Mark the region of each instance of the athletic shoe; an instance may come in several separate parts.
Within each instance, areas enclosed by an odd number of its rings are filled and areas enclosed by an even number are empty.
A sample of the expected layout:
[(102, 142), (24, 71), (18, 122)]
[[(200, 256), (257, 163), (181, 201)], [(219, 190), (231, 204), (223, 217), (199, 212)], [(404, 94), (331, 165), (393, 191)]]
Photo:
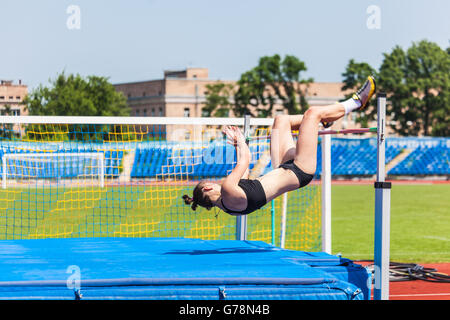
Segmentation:
[(328, 128), (332, 126), (334, 123), (335, 122), (329, 122), (321, 121), (322, 124), (324, 128)]
[(369, 76), (364, 84), (357, 92), (352, 95), (352, 99), (356, 101), (360, 101), (361, 106), (357, 109), (354, 111), (359, 110), (365, 108), (372, 97), (376, 90), (376, 85), (375, 80), (373, 76)]

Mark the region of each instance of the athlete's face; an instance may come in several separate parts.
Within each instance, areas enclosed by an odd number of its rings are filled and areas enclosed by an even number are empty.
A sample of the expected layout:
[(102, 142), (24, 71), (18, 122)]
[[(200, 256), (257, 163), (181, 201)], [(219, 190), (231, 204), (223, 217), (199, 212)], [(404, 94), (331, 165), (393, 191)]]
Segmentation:
[(220, 185), (216, 183), (212, 183), (208, 182), (207, 184), (206, 182), (202, 189), (203, 193), (208, 196), (214, 195), (215, 194), (220, 193), (221, 186)]

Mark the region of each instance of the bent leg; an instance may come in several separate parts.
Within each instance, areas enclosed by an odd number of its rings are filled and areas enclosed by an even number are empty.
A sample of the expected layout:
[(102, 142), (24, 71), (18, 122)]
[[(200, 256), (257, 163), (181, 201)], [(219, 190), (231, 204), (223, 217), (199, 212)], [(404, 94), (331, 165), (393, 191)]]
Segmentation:
[(274, 123), (272, 127), (271, 134), (270, 147), (271, 159), (273, 168), (277, 168), (280, 164), (286, 162), (287, 160), (294, 159), (296, 151), (296, 146), (294, 140), (292, 136), (292, 130), (298, 130), (303, 119), (303, 115), (279, 115), (275, 117)]
[(335, 121), (344, 116), (345, 112), (344, 106), (337, 104), (323, 107), (310, 107), (305, 113), (299, 129), (299, 135), (296, 146), (294, 161), (296, 165), (306, 173), (310, 174), (314, 174), (316, 170), (318, 134), (320, 120)]

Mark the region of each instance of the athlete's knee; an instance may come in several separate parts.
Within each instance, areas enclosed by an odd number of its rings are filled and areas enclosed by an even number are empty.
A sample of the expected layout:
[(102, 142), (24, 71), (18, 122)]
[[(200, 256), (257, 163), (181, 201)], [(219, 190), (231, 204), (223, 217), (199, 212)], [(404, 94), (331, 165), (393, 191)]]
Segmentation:
[(320, 121), (322, 119), (323, 111), (321, 107), (311, 107), (307, 109), (304, 115), (304, 118), (307, 119), (307, 118), (312, 119), (318, 120)]
[(285, 127), (289, 122), (290, 124), (289, 115), (285, 115), (283, 114), (281, 115), (276, 115), (275, 120), (274, 118), (273, 128), (281, 128)]

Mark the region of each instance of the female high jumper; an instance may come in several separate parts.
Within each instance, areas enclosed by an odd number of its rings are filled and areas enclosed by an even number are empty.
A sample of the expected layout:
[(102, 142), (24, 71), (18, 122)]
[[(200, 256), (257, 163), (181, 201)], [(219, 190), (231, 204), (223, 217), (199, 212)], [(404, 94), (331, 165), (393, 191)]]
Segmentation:
[[(183, 196), (185, 203), (190, 205), (194, 211), (198, 205), (209, 210), (213, 207), (217, 207), (231, 215), (245, 215), (257, 210), (273, 199), (284, 193), (306, 186), (311, 182), (316, 170), (317, 145), (318, 139), (319, 123), (328, 128), (336, 120), (353, 111), (360, 110), (367, 106), (376, 89), (375, 80), (370, 75), (363, 86), (347, 100), (337, 104), (320, 107), (311, 107), (302, 115), (276, 115), (272, 128), (270, 149), (272, 165), (275, 169), (264, 175), (255, 179), (248, 179), (250, 158), (250, 152), (243, 135), (237, 127), (226, 126), (223, 131), (227, 138), (227, 142), (235, 146), (237, 155), (237, 163), (232, 171), (221, 184), (201, 180), (194, 189), (192, 198), (187, 195)], [(298, 140), (295, 145), (292, 135), (291, 130), (299, 130)]]

